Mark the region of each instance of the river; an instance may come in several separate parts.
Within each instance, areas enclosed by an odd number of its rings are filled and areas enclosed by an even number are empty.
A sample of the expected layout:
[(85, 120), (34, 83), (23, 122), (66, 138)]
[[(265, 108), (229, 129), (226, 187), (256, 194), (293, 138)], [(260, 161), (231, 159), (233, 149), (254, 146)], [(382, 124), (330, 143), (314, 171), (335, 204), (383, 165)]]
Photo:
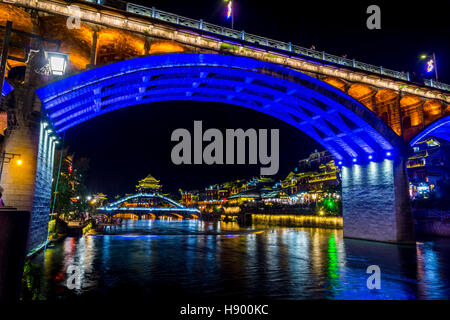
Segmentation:
[[(190, 297), (194, 299), (215, 298), (321, 299), (448, 299), (450, 295), (450, 238), (419, 239), (415, 246), (399, 245), (348, 239), (344, 239), (342, 230), (311, 228), (266, 227), (262, 226), (239, 227), (237, 223), (209, 222), (194, 220), (124, 220), (122, 225), (108, 229), (102, 234), (80, 238), (68, 237), (36, 255), (32, 260), (43, 264), (42, 293), (45, 298), (51, 300), (78, 297), (100, 297), (129, 298), (133, 297), (166, 298)], [(381, 289), (369, 290), (366, 284), (368, 276), (366, 270), (369, 265), (379, 265), (381, 272)], [(81, 289), (69, 290), (66, 285), (68, 269), (70, 265), (79, 267)]]

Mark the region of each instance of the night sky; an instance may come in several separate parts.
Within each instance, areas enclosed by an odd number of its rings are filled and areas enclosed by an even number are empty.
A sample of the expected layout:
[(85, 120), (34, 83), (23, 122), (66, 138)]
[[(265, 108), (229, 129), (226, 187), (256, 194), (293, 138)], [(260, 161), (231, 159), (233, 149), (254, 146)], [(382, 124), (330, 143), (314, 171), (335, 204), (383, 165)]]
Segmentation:
[[(185, 128), (193, 132), (193, 120), (202, 120), (204, 129), (215, 128), (223, 130), (227, 128), (255, 128), (280, 129), (280, 169), (278, 178), (282, 178), (297, 165), (298, 160), (308, 156), (311, 151), (323, 148), (296, 128), (256, 111), (231, 105), (200, 102), (164, 102), (125, 108), (91, 120), (67, 131), (65, 143), (76, 156), (90, 158), (90, 170), (87, 182), (90, 192), (104, 192), (111, 198), (115, 195), (133, 192), (136, 181), (150, 173), (162, 181), (164, 191), (176, 193), (179, 188), (194, 189), (238, 178), (247, 178), (259, 174), (259, 165), (215, 165), (211, 166), (173, 165), (170, 158), (170, 152), (175, 143), (170, 141), (171, 132), (178, 128)], [(235, 29), (307, 47), (315, 46), (317, 50), (350, 58), (395, 70), (415, 72), (418, 76), (424, 72), (424, 66), (418, 58), (421, 53), (436, 53), (440, 81), (450, 84), (450, 26), (448, 19), (450, 1), (359, 1), (355, 3), (348, 1), (295, 1), (281, 0), (268, 2), (235, 0)], [(134, 0), (131, 2), (225, 26), (229, 26), (229, 21), (225, 20), (226, 3), (222, 0), (197, 0), (193, 1), (165, 0), (144, 1)], [(366, 7), (374, 3), (381, 7), (381, 30), (370, 30), (366, 28)]]

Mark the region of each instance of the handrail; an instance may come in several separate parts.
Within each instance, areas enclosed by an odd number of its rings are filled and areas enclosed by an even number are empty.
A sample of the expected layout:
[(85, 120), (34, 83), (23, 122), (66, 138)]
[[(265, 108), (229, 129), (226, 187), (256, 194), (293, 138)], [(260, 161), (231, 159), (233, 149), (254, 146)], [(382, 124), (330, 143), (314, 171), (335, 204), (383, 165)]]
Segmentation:
[(432, 79), (425, 79), (424, 82), (426, 86), (433, 87), (444, 90), (449, 91), (450, 91), (450, 85), (436, 81)]
[[(260, 45), (294, 53), (339, 65), (345, 66), (402, 80), (410, 81), (410, 76), (409, 72), (401, 72), (385, 68), (381, 66), (377, 66), (346, 58), (307, 48), (276, 40), (271, 39), (237, 30), (205, 22), (202, 20), (197, 20), (185, 17), (159, 10), (154, 7), (151, 8), (119, 0), (86, 0), (95, 3), (114, 6), (117, 3), (121, 3), (120, 9), (125, 6), (127, 12), (145, 16), (171, 23), (212, 33)], [(430, 87), (450, 91), (450, 85), (431, 80), (424, 79), (424, 84)]]

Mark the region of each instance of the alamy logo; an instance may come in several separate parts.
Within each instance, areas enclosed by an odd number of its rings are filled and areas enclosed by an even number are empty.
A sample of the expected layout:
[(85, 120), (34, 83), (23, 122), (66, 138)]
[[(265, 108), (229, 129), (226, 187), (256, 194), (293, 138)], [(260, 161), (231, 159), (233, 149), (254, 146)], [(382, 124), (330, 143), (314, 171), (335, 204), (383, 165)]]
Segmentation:
[(80, 29), (81, 27), (81, 12), (80, 7), (79, 7), (75, 5), (70, 5), (68, 8), (69, 18), (68, 16), (66, 24), (68, 29)]
[(80, 268), (79, 266), (69, 265), (68, 269), (67, 270), (67, 275), (68, 275), (66, 284), (67, 288), (71, 290), (76, 289), (78, 290), (81, 289), (81, 273)]
[(379, 266), (377, 265), (370, 265), (369, 267), (368, 265), (366, 272), (367, 274), (371, 274), (367, 280), (366, 282), (367, 288), (371, 290), (376, 289), (381, 289), (381, 271)]
[(366, 24), (367, 28), (371, 30), (376, 29), (381, 29), (381, 10), (379, 6), (375, 5), (370, 5), (367, 9), (366, 14), (371, 14), (368, 18), (366, 22)]
[[(193, 141), (193, 164), (235, 164), (235, 146), (237, 147), (237, 151), (236, 155), (237, 159), (236, 164), (246, 164), (247, 153), (246, 148), (248, 145), (248, 164), (257, 164), (259, 159), (260, 164), (267, 166), (260, 169), (260, 175), (273, 175), (277, 173), (279, 168), (279, 129), (270, 129), (270, 154), (269, 156), (268, 135), (268, 129), (262, 129), (257, 130), (253, 129), (226, 129), (225, 136), (225, 151), (224, 148), (224, 136), (220, 130), (213, 128), (206, 130), (203, 134), (202, 121), (194, 121), (194, 135), (193, 140), (190, 132), (186, 129), (181, 128), (174, 130), (171, 136), (171, 141), (180, 142), (174, 146), (171, 153), (172, 162), (177, 165), (184, 164), (192, 164), (192, 139)], [(203, 142), (210, 142), (203, 148)]]

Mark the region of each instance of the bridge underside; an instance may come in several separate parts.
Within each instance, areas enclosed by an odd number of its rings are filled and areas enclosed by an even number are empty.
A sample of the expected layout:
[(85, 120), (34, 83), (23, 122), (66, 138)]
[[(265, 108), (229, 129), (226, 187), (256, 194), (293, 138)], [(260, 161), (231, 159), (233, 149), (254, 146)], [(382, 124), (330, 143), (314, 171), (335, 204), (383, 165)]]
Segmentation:
[[(171, 216), (179, 218), (196, 218), (200, 213), (199, 209), (192, 208), (188, 208), (165, 196), (155, 193), (138, 193), (120, 199), (106, 206), (98, 208), (98, 211), (108, 216), (112, 216), (121, 214), (130, 215), (141, 217), (145, 215), (156, 217), (165, 216)], [(149, 203), (152, 203), (158, 201), (165, 204), (164, 206), (149, 206)]]
[(383, 160), (388, 152), (392, 154), (403, 141), (375, 115), (360, 103), (334, 87), (302, 73), (273, 64), (252, 59), (227, 55), (207, 54), (169, 54), (133, 59), (94, 69), (62, 80), (36, 90), (58, 134), (96, 116), (125, 107), (158, 101), (175, 100), (213, 101), (246, 107), (271, 115), (300, 129), (321, 144), (333, 154), (337, 160), (346, 163), (352, 163), (353, 159), (364, 161), (368, 159)]
[(121, 210), (101, 211), (98, 212), (107, 216), (112, 217), (119, 215), (131, 215), (136, 216), (140, 218), (144, 217), (144, 216), (152, 218), (159, 218), (164, 216), (169, 217), (179, 218), (186, 219), (198, 218), (199, 212), (191, 210), (181, 210), (175, 209), (165, 210), (165, 208), (162, 210), (157, 209), (147, 210), (143, 208), (140, 210)]
[(446, 141), (450, 141), (450, 116), (447, 116), (443, 118), (436, 121), (430, 125), (421, 132), (411, 140), (410, 145), (412, 146), (418, 142), (422, 140), (428, 136), (434, 136), (434, 137), (442, 139)]
[[(52, 124), (58, 133), (62, 132), (92, 118), (124, 107), (164, 100), (188, 100), (220, 102), (249, 108), (268, 114), (294, 126), (306, 133), (332, 153), (339, 164), (346, 167), (348, 174), (343, 176), (343, 196), (344, 236), (381, 241), (401, 242), (410, 241), (414, 233), (410, 221), (410, 209), (407, 204), (407, 184), (402, 157), (404, 142), (384, 122), (368, 109), (349, 96), (333, 86), (302, 73), (274, 64), (241, 57), (212, 54), (171, 54), (139, 58), (120, 62), (81, 73), (50, 84), (36, 91)], [(362, 210), (361, 196), (372, 204), (371, 195), (381, 191), (384, 196), (376, 198), (378, 210)], [(378, 170), (383, 171), (383, 178), (371, 179), (361, 182), (360, 168), (369, 175)], [(35, 189), (30, 187), (24, 196), (32, 200), (23, 202), (33, 203)], [(36, 167), (31, 167), (20, 172), (36, 176)], [(30, 157), (38, 158), (37, 148), (29, 148)], [(16, 173), (6, 171), (1, 182), (7, 177)], [(176, 205), (173, 211), (189, 212)], [(11, 131), (20, 129), (11, 127)], [(33, 216), (36, 209), (33, 205)]]

